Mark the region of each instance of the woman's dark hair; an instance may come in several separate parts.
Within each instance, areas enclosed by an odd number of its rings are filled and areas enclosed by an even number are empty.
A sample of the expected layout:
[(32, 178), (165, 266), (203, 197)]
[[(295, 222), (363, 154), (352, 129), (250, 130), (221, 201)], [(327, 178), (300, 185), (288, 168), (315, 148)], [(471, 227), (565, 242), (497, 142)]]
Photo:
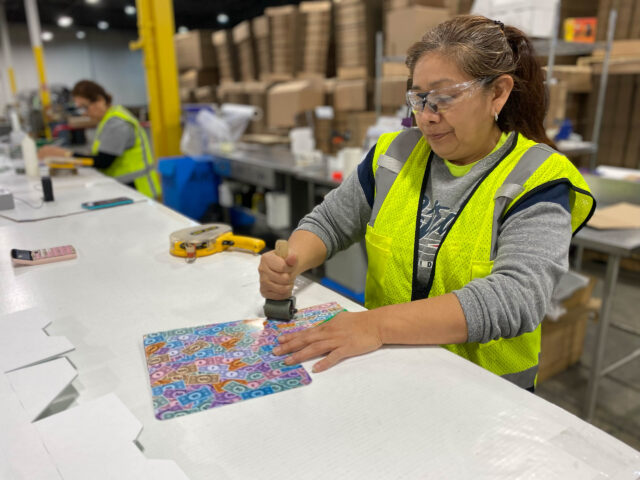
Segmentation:
[(72, 97), (80, 97), (88, 99), (91, 103), (97, 101), (101, 96), (105, 101), (108, 105), (111, 105), (112, 97), (109, 93), (107, 93), (101, 85), (89, 80), (81, 80), (75, 84), (71, 93)]
[(517, 28), (497, 22), (481, 16), (461, 15), (440, 24), (430, 30), (407, 51), (406, 64), (410, 71), (409, 81), (411, 84), (416, 64), (423, 55), (435, 51), (453, 59), (461, 70), (474, 78), (495, 78), (505, 74), (510, 75), (514, 81), (514, 87), (498, 118), (498, 126), (502, 132), (516, 131), (537, 142), (553, 146), (553, 142), (547, 137), (543, 124), (548, 106), (548, 97), (545, 89), (543, 72), (536, 58), (533, 46), (527, 36)]

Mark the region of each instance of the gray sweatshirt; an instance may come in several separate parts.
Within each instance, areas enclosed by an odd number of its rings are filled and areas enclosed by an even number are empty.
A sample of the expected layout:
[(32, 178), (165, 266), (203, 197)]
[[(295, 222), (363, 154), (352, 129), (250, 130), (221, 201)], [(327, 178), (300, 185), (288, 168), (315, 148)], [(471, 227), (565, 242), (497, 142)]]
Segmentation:
[[(454, 293), (462, 306), (468, 327), (468, 342), (486, 342), (500, 338), (510, 338), (534, 330), (542, 320), (549, 305), (552, 293), (561, 275), (568, 270), (568, 253), (572, 234), (569, 207), (569, 187), (565, 184), (557, 184), (534, 194), (507, 214), (499, 230), (496, 256), (492, 273), (484, 278), (475, 279)], [(468, 173), (461, 177), (453, 177), (443, 160), (434, 154), (430, 173), (421, 204), (421, 218), (417, 280), (426, 287), (431, 274), (433, 259), (441, 240), (451, 226), (463, 201), (485, 173), (505, 155), (515, 138), (512, 132), (501, 147), (474, 165)], [(375, 184), (371, 167), (375, 145), (356, 170), (326, 196), (323, 202), (301, 220), (298, 229), (309, 231), (317, 235), (326, 245), (328, 258), (363, 238), (371, 213)]]

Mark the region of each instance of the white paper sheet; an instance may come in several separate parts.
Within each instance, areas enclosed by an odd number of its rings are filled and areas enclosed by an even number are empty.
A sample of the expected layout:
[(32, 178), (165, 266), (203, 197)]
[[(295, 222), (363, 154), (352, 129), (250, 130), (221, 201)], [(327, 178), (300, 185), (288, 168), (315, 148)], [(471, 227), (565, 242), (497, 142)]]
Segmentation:
[(27, 309), (0, 317), (0, 368), (0, 372), (7, 372), (41, 362), (64, 354), (74, 349), (73, 345), (65, 337), (48, 335), (42, 330), (52, 322), (38, 309)]
[(59, 358), (54, 360), (29, 367), (16, 370), (6, 374), (13, 389), (27, 414), (30, 421), (35, 420), (49, 405), (73, 380), (77, 376), (77, 372), (66, 358)]

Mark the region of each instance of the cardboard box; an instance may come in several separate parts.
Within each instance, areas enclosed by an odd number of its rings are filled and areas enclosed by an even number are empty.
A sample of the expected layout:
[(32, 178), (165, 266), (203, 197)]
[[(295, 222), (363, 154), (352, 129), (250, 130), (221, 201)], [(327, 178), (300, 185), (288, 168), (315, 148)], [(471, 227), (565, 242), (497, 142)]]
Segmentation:
[(333, 105), (334, 111), (363, 111), (367, 109), (367, 80), (363, 79), (358, 79), (354, 80), (338, 80), (335, 84), (333, 92)]
[(269, 44), (271, 48), (270, 55), (270, 67), (271, 77), (275, 76), (281, 78), (293, 78), (298, 67), (299, 59), (299, 42), (297, 37), (298, 33), (298, 23), (297, 6), (290, 5), (275, 7), (269, 7), (264, 10), (269, 23)]
[(228, 83), (218, 86), (217, 91), (217, 96), (219, 104), (226, 103), (243, 104), (247, 104), (247, 97), (244, 83), (238, 82), (234, 83)]
[(240, 77), (242, 81), (252, 81), (258, 79), (258, 66), (253, 44), (251, 39), (246, 39), (236, 45), (236, 50), (239, 60), (239, 65)]
[(295, 116), (299, 113), (312, 109), (317, 106), (322, 105), (324, 100), (324, 88), (322, 82), (309, 79), (310, 80), (298, 80), (276, 85), (269, 90), (267, 97), (267, 123), (270, 128), (287, 127), (291, 127), (295, 126)]
[(592, 293), (596, 282), (595, 278), (590, 278), (589, 284), (576, 292), (562, 303), (567, 312), (555, 321), (545, 317), (542, 323), (542, 341), (538, 378), (539, 383), (557, 374), (579, 361), (582, 353), (588, 319), (597, 316), (600, 306), (600, 301), (592, 298)]
[(213, 85), (218, 84), (218, 70), (214, 68), (212, 69), (190, 69), (180, 74), (179, 79), (179, 87), (184, 88), (195, 89), (202, 86)]
[(269, 34), (269, 22), (267, 17), (265, 15), (253, 18), (251, 21), (253, 32), (254, 37), (259, 38), (267, 37)]
[(385, 11), (406, 8), (414, 6), (439, 7), (448, 7), (446, 0), (385, 0), (384, 5)]
[(196, 88), (193, 92), (195, 99), (197, 103), (215, 103), (217, 100), (216, 93), (217, 87), (214, 85), (207, 85), (209, 86), (204, 86)]
[(397, 76), (393, 77), (383, 77), (381, 80), (381, 107), (388, 107), (396, 109), (406, 104), (407, 80), (408, 77), (404, 76)]
[(195, 95), (194, 93), (194, 89), (193, 89), (186, 87), (180, 87), (179, 90), (179, 94), (181, 103), (195, 103), (196, 101)]
[(215, 53), (210, 41), (212, 30), (193, 30), (185, 33), (179, 33), (174, 36), (174, 41), (177, 66), (179, 71), (191, 69), (206, 69), (216, 67), (216, 62)]
[(546, 128), (556, 127), (559, 126), (566, 117), (566, 108), (568, 91), (566, 82), (559, 80), (561, 81), (555, 81), (548, 86), (549, 92), (549, 108), (546, 115), (545, 124)]
[(387, 56), (405, 55), (409, 47), (421, 39), (422, 36), (431, 28), (450, 18), (449, 9), (431, 7), (416, 6), (408, 8), (389, 11), (386, 16), (385, 31), (385, 48)]
[(382, 77), (389, 77), (404, 76), (408, 77), (410, 73), (408, 67), (402, 62), (386, 62), (382, 64)]
[[(593, 87), (592, 82), (592, 72), (590, 67), (574, 65), (554, 65), (553, 70), (553, 77), (566, 83), (567, 89), (568, 92), (581, 93), (586, 93), (591, 92)], [(543, 69), (546, 76), (546, 65)]]
[(220, 30), (212, 33), (211, 41), (214, 46), (218, 62), (220, 81), (221, 83), (232, 82), (236, 81), (238, 77), (238, 73), (237, 57), (232, 40), (232, 34), (231, 30)]
[(257, 107), (262, 110), (262, 116), (257, 119), (250, 122), (247, 133), (258, 134), (266, 133), (268, 131), (267, 124), (267, 96), (269, 88), (274, 84), (268, 82), (245, 82), (244, 87), (247, 104)]
[(299, 30), (298, 34), (299, 42), (299, 49), (296, 69), (298, 72), (297, 76), (302, 77), (309, 76), (309, 74), (319, 74), (326, 77), (329, 57), (329, 48), (331, 37), (331, 2), (325, 1), (320, 1), (316, 2), (301, 2), (299, 8)]
[(344, 142), (336, 144), (332, 147), (334, 151), (343, 147), (362, 147), (365, 139), (367, 130), (376, 123), (376, 113), (372, 111), (365, 111), (363, 112), (336, 112), (334, 118), (333, 129), (340, 137), (344, 138)]
[(250, 40), (252, 38), (251, 27), (251, 23), (248, 19), (236, 25), (232, 30), (232, 37), (233, 43), (238, 44), (246, 40)]
[(347, 2), (343, 1), (334, 4), (335, 12), (335, 53), (337, 75), (341, 78), (365, 78), (375, 76), (375, 35), (377, 31), (381, 30), (382, 8), (381, 0), (353, 0)]

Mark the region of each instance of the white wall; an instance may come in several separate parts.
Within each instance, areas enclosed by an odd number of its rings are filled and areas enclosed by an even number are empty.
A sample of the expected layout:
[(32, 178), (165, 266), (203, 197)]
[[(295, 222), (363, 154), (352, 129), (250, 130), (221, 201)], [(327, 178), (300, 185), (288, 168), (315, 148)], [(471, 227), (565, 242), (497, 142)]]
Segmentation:
[[(127, 105), (147, 105), (145, 82), (141, 51), (129, 51), (128, 43), (137, 38), (137, 31), (83, 29), (87, 36), (82, 40), (76, 39), (74, 31), (43, 26), (43, 30), (53, 31), (54, 39), (50, 42), (43, 42), (47, 80), (50, 85), (63, 84), (70, 88), (80, 79), (90, 79), (102, 85), (113, 97), (113, 103)], [(18, 91), (38, 89), (38, 79), (26, 24), (10, 24), (9, 30), (15, 74)], [(6, 67), (0, 50), (0, 63), (2, 67), (2, 75), (6, 74)], [(0, 107), (2, 112), (6, 96), (0, 94)]]

